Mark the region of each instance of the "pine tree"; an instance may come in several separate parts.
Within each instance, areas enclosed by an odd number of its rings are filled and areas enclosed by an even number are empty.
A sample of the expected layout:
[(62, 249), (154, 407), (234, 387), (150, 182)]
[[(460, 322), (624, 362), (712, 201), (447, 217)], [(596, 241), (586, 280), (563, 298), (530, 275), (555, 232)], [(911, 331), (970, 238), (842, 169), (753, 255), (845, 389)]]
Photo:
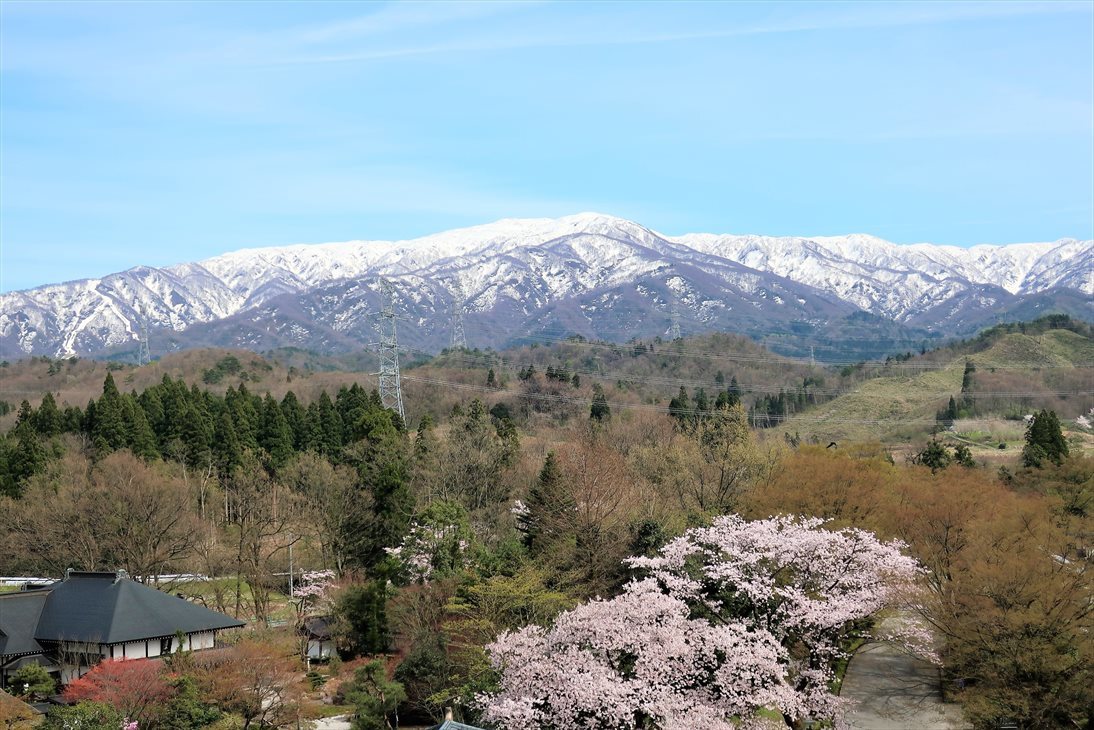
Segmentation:
[(488, 371), (486, 381), (486, 386), (492, 388), (497, 387), (497, 383), (496, 376), (494, 369), (490, 368)]
[(940, 442), (932, 439), (923, 450), (914, 457), (913, 461), (918, 464), (929, 467), (933, 473), (943, 469), (950, 465), (953, 458), (946, 446)]

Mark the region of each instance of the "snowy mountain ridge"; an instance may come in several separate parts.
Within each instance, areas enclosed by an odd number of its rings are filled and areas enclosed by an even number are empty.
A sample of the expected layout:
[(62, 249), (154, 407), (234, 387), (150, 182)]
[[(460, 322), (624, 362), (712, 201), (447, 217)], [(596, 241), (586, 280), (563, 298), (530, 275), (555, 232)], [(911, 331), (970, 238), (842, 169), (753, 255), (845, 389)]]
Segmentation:
[[(929, 330), (967, 323), (1033, 296), (1066, 289), (1088, 298), (1094, 294), (1094, 242), (1077, 240), (964, 248), (928, 244), (898, 245), (864, 234), (816, 237), (700, 234), (668, 236), (623, 219), (592, 212), (556, 219), (508, 219), (404, 241), (357, 241), (237, 250), (202, 261), (159, 268), (140, 266), (105, 277), (51, 285), (0, 295), (0, 341), (4, 356), (90, 354), (134, 342), (144, 321), (151, 328), (181, 333), (194, 326), (246, 318), (251, 338), (235, 337), (245, 345), (264, 324), (258, 313), (276, 301), (289, 310), (301, 309), (291, 327), (270, 342), (313, 342), (322, 328), (329, 334), (354, 332), (373, 307), (374, 281), (379, 275), (391, 279), (421, 325), (446, 316), (456, 300), (465, 300), (465, 312), (530, 331), (547, 324), (541, 319), (550, 312), (552, 326), (604, 334), (605, 311), (618, 307), (625, 288), (628, 316), (649, 309), (647, 330), (679, 308), (694, 329), (728, 327), (747, 319), (753, 332), (761, 332), (763, 320), (807, 323), (813, 328), (860, 310), (906, 325)], [(627, 328), (620, 308), (608, 333), (624, 339)], [(433, 340), (423, 340), (423, 346), (441, 346), (438, 323)]]

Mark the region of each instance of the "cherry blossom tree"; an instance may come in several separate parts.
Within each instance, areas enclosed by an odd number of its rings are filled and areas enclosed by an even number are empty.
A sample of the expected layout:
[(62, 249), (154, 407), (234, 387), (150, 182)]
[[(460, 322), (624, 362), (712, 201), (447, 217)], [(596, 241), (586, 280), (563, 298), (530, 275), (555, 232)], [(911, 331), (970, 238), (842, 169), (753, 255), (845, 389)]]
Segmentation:
[(621, 595), (610, 600), (597, 600), (560, 615), (550, 630), (534, 626), (502, 635), (487, 648), (500, 675), (500, 691), (481, 698), (486, 717), (503, 728), (734, 728), (763, 726), (776, 711), (788, 726), (797, 727), (810, 718), (842, 724), (843, 702), (828, 689), (843, 641), (856, 626), (902, 594), (918, 573), (915, 562), (901, 553), (901, 542), (882, 543), (871, 533), (856, 529), (825, 530), (822, 520), (787, 517), (748, 522), (736, 516), (717, 517), (710, 527), (693, 529), (666, 545), (655, 558), (630, 558), (626, 563), (646, 574), (627, 585)]
[(294, 588), (292, 596), (297, 599), (297, 609), (300, 618), (307, 616), (317, 611), (329, 608), (332, 590), (335, 586), (335, 572), (331, 570), (305, 571), (301, 577), (300, 584)]

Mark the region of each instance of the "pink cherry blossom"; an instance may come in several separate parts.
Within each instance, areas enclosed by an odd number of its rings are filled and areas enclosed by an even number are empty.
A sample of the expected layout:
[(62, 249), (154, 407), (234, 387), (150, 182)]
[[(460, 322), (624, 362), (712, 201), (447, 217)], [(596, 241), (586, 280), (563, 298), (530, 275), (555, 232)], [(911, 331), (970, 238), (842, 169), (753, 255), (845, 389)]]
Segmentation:
[(901, 543), (882, 543), (871, 533), (853, 529), (829, 531), (821, 520), (783, 517), (748, 523), (736, 515), (716, 518), (710, 527), (692, 529), (664, 547), (656, 558), (631, 558), (627, 562), (647, 575), (628, 584), (619, 597), (591, 602), (560, 615), (549, 629), (534, 626), (503, 634), (487, 648), (500, 676), (500, 691), (480, 698), (487, 718), (502, 728), (735, 728), (764, 726), (772, 710), (791, 720), (824, 719), (842, 727), (844, 703), (829, 690), (834, 662), (842, 656), (841, 644), (858, 621), (874, 614), (902, 593), (920, 571), (913, 560), (901, 554)]

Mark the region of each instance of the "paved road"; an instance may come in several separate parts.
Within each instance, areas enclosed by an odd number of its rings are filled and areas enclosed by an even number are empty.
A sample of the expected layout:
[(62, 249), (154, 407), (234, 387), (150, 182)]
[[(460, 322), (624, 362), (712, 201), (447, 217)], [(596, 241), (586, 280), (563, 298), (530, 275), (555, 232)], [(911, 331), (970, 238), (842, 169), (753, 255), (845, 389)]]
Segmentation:
[(885, 642), (867, 644), (856, 653), (850, 662), (843, 682), (841, 696), (857, 701), (857, 708), (847, 716), (853, 730), (955, 730), (970, 727), (963, 721), (959, 706), (942, 702), (937, 668), (928, 662), (918, 659)]

